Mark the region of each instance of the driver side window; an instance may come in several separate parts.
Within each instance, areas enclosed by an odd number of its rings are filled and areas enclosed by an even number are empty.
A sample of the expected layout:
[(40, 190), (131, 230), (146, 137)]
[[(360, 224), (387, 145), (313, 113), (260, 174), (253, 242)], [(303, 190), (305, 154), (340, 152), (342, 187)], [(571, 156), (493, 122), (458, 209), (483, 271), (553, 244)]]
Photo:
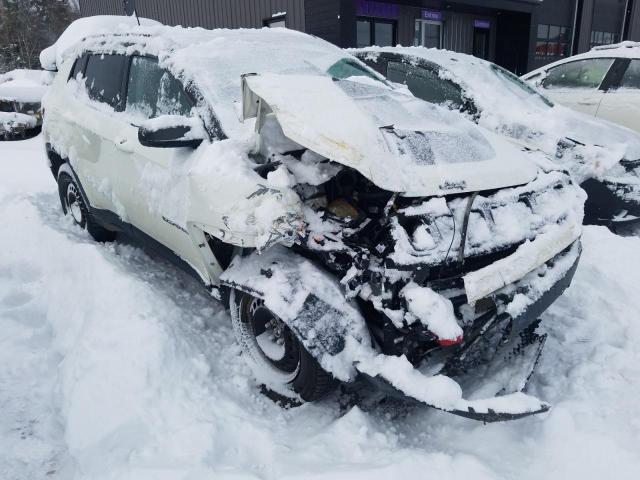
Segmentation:
[(178, 80), (170, 73), (159, 66), (157, 60), (153, 58), (136, 56), (132, 58), (129, 75), (125, 112), (139, 120), (151, 119), (164, 115), (177, 115), (189, 117), (194, 106), (191, 100)]
[(600, 58), (598, 59), (591, 59), (574, 61), (560, 65), (549, 70), (546, 77), (542, 80), (541, 85), (546, 89), (559, 89), (563, 88), (584, 89), (596, 89), (600, 86), (611, 66), (614, 59)]

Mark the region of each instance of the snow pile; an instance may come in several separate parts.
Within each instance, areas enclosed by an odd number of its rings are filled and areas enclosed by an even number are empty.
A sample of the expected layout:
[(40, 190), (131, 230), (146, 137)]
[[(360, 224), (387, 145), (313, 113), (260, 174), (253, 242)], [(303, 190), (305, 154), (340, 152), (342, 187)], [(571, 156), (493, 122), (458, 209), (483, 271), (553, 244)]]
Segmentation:
[(33, 116), (25, 114), (12, 112), (0, 112), (0, 132), (5, 131), (12, 131), (13, 129), (18, 127), (23, 128), (33, 128), (37, 125), (37, 120)]
[(46, 168), (39, 139), (0, 145), (0, 220), (0, 406), (0, 471), (5, 479), (45, 478), (65, 480), (229, 478), (368, 480), (425, 475), (456, 480), (551, 479), (597, 480), (606, 477), (634, 480), (640, 475), (640, 454), (636, 448), (640, 424), (633, 414), (640, 394), (640, 299), (637, 288), (640, 265), (640, 239), (618, 237), (602, 228), (586, 227), (582, 260), (571, 288), (544, 314), (542, 326), (549, 335), (539, 368), (531, 383), (532, 393), (554, 405), (548, 414), (505, 424), (484, 425), (428, 409), (391, 406), (340, 407), (335, 399), (286, 411), (260, 395), (234, 342), (227, 314), (195, 284), (166, 264), (124, 244), (99, 245), (61, 217), (55, 184)]
[(441, 295), (426, 287), (421, 287), (414, 283), (410, 283), (403, 288), (401, 295), (406, 299), (408, 307), (408, 312), (405, 319), (409, 325), (417, 320), (424, 324), (427, 328), (441, 340), (448, 340), (455, 341), (462, 338), (463, 333), (462, 329), (458, 324), (454, 311), (452, 303)]
[(51, 73), (37, 70), (30, 70), (21, 69), (14, 70), (4, 74), (0, 74), (0, 100), (13, 101), (23, 103), (39, 103), (44, 95), (48, 86), (52, 81)]

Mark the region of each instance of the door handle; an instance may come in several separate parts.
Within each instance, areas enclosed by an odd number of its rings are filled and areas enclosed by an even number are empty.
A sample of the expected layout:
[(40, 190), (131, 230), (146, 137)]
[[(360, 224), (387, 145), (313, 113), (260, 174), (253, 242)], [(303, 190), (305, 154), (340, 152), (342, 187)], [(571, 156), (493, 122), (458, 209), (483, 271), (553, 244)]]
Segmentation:
[(597, 104), (598, 102), (591, 100), (581, 100), (577, 102), (579, 105), (588, 106), (593, 106)]
[(116, 148), (126, 153), (133, 153), (134, 149), (132, 144), (127, 137), (120, 137), (116, 139), (115, 144)]

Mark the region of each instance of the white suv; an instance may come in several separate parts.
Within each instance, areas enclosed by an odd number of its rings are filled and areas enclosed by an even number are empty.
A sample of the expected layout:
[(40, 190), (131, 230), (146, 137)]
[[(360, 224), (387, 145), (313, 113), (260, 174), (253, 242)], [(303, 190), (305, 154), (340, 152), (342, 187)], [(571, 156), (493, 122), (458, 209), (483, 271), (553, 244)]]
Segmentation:
[(611, 121), (640, 132), (640, 43), (626, 41), (618, 44), (595, 47), (591, 51), (555, 62), (530, 72), (521, 78), (539, 88), (554, 101), (586, 114)]
[[(456, 114), (399, 91), (350, 55), (319, 39), (288, 30), (208, 30), (154, 27), (91, 36), (67, 49), (58, 62), (59, 74), (45, 102), (44, 138), (64, 211), (103, 242), (123, 233), (162, 254), (198, 278), (217, 297), (228, 303), (237, 338), (256, 377), (273, 393), (303, 400), (317, 400), (338, 383), (353, 387), (357, 378), (443, 410), (485, 421), (512, 419), (546, 410), (548, 405), (522, 392), (542, 350), (545, 337), (534, 333), (540, 316), (570, 283), (578, 261), (584, 194), (564, 172), (538, 170), (518, 148)], [(463, 398), (482, 384), (492, 399), (468, 401)]]

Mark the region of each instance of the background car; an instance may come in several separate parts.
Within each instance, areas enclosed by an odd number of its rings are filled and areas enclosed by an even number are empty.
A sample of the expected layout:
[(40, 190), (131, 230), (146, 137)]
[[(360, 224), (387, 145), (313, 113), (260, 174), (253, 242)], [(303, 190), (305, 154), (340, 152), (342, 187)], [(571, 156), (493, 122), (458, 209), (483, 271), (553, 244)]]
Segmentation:
[(42, 126), (41, 100), (53, 78), (51, 72), (32, 70), (19, 69), (0, 75), (0, 138), (5, 140), (21, 138), (38, 134)]
[(501, 67), (476, 57), (444, 50), (415, 47), (370, 47), (351, 51), (360, 59), (393, 82), (405, 85), (416, 97), (461, 112), (481, 126), (507, 137), (529, 150), (541, 152), (572, 174), (574, 178), (590, 195), (585, 208), (586, 222), (604, 224), (614, 228), (623, 223), (636, 222), (640, 216), (640, 136), (633, 131), (606, 121), (594, 119), (554, 103), (532, 87)]
[(599, 46), (586, 53), (567, 58), (550, 64), (526, 74), (522, 78), (533, 85), (542, 89), (546, 95), (555, 101), (582, 113), (612, 121), (640, 132), (640, 43), (632, 42), (624, 42), (619, 44)]

